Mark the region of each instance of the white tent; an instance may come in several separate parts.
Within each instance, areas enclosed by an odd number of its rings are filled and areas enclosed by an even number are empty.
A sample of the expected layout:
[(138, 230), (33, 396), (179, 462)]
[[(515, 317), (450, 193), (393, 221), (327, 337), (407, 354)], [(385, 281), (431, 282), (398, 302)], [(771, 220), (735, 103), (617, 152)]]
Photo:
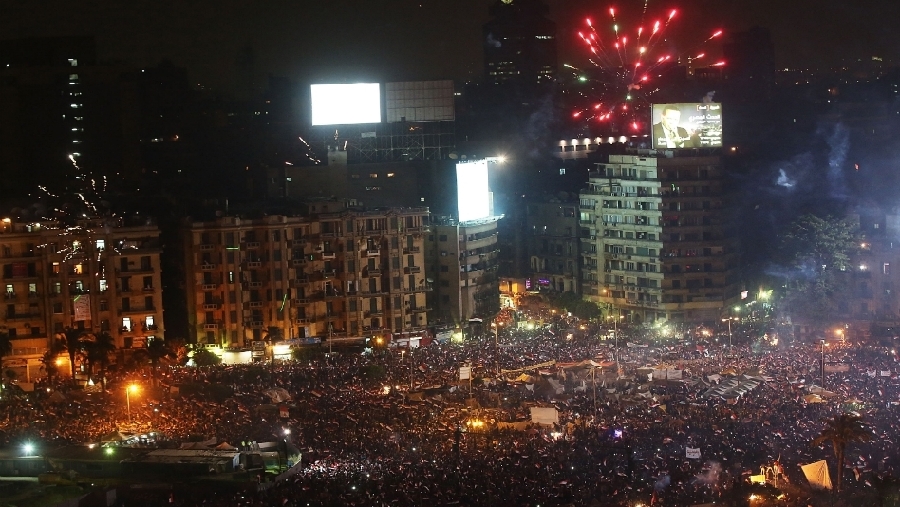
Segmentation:
[(824, 459), (819, 461), (805, 465), (801, 465), (801, 469), (812, 487), (817, 488), (832, 489), (832, 485), (826, 461)]

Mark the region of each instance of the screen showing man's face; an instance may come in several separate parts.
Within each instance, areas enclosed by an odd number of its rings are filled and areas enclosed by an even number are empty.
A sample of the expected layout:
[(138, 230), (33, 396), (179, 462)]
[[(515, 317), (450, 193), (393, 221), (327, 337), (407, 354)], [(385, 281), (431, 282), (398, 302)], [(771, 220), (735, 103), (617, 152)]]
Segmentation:
[(661, 122), (665, 128), (671, 131), (675, 131), (679, 123), (681, 114), (680, 110), (672, 109), (668, 109), (663, 112), (663, 114)]

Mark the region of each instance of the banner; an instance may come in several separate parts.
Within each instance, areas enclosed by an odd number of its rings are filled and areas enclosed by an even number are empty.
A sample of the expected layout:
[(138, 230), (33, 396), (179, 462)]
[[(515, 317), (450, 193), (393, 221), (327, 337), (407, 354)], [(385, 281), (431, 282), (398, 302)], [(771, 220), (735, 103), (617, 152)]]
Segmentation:
[(812, 487), (818, 488), (832, 489), (832, 485), (826, 461), (824, 459), (819, 461), (805, 465), (801, 465), (801, 469)]
[(76, 321), (86, 321), (91, 320), (91, 309), (90, 294), (83, 294), (74, 297), (73, 302), (75, 318), (73, 319)]
[(701, 457), (701, 453), (699, 448), (694, 448), (686, 447), (686, 458), (691, 459), (700, 459)]
[(460, 367), (459, 370), (459, 380), (467, 380), (471, 379), (471, 367), (465, 366), (467, 367)]
[(533, 423), (544, 424), (558, 424), (559, 422), (558, 412), (556, 408), (550, 407), (530, 407), (531, 415), (531, 420)]
[(884, 370), (880, 371), (880, 376), (885, 377), (890, 377), (891, 375), (891, 371), (889, 370)]
[(837, 363), (831, 363), (825, 365), (825, 372), (829, 373), (842, 372), (849, 372), (850, 366), (849, 364)]
[(502, 369), (500, 372), (504, 374), (509, 373), (516, 373), (538, 369), (553, 366), (557, 363), (554, 359), (549, 361), (517, 369)]

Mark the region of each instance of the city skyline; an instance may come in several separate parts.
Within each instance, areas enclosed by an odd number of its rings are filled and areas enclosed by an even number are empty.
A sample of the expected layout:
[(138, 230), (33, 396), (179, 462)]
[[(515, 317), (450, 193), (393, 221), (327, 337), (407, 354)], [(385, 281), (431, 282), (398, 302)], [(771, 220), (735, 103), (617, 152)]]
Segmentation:
[[(240, 95), (249, 89), (260, 91), (268, 73), (307, 82), (324, 81), (452, 78), (458, 80), (480, 80), (482, 71), (481, 26), (490, 19), (489, 7), (496, 0), (478, 0), (464, 3), (435, 0), (430, 2), (402, 0), (379, 4), (348, 0), (310, 7), (283, 2), (254, 5), (236, 0), (221, 1), (217, 10), (180, 2), (165, 5), (136, 2), (124, 7), (97, 1), (75, 4), (51, 0), (44, 9), (29, 9), (25, 3), (6, 0), (0, 3), (7, 14), (0, 22), (4, 39), (73, 35), (95, 35), (101, 62), (123, 62), (137, 67), (152, 66), (165, 59), (188, 69), (193, 85)], [(728, 33), (761, 26), (771, 30), (778, 67), (835, 67), (849, 60), (879, 56), (886, 62), (894, 61), (900, 53), (900, 40), (894, 39), (889, 22), (900, 7), (866, 0), (849, 7), (838, 0), (792, 2), (785, 6), (766, 0), (751, 6), (736, 4), (723, 5), (707, 0), (689, 0), (668, 4), (650, 2), (647, 15), (678, 8), (680, 17), (669, 29), (669, 38), (679, 44), (692, 45), (694, 32), (721, 29)], [(587, 17), (601, 18), (612, 6), (626, 19), (641, 12), (642, 2), (627, 1), (607, 2), (576, 0), (564, 4), (549, 2), (549, 17), (558, 24), (559, 63), (583, 64), (586, 57), (576, 35)]]

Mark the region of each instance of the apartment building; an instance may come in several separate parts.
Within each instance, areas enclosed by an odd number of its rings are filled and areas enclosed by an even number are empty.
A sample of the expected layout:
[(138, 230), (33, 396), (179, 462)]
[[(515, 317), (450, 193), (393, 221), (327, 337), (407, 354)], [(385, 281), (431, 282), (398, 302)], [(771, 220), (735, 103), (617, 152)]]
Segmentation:
[(353, 337), (417, 331), (428, 325), (426, 294), (430, 287), (425, 278), (423, 250), (428, 208), (392, 208), (365, 210), (347, 202), (325, 200), (309, 202), (302, 216), (272, 216), (251, 220), (225, 216), (213, 222), (189, 223), (185, 235), (188, 317), (198, 343), (217, 344), (229, 347), (245, 347), (254, 341), (291, 339), (311, 337)]
[(10, 219), (1, 219), (0, 224), (0, 285), (3, 289), (5, 309), (0, 314), (0, 326), (13, 340), (13, 352), (4, 365), (22, 369), (28, 377), (40, 371), (40, 357), (48, 349), (51, 339), (68, 328), (82, 329), (88, 332), (107, 332), (113, 335), (117, 348), (143, 348), (151, 339), (164, 339), (161, 283), (159, 229), (154, 225), (125, 226), (121, 220), (105, 219), (83, 220), (73, 227), (64, 227), (55, 223), (17, 223)]
[(579, 207), (580, 238), (582, 242), (582, 282), (586, 296), (631, 322), (652, 322), (656, 321), (693, 322), (717, 320), (726, 300), (735, 296), (735, 250), (723, 227), (722, 167), (717, 157), (610, 155), (608, 163), (600, 163), (589, 176), (588, 187), (581, 192)]
[(579, 231), (579, 201), (567, 202), (555, 197), (542, 201), (532, 201), (527, 204), (526, 221), (526, 238), (530, 269), (530, 289), (535, 290), (545, 290), (580, 293), (580, 242), (578, 237)]
[(428, 241), (429, 275), (436, 279), (431, 305), (435, 310), (435, 320), (445, 324), (457, 325), (475, 317), (491, 317), (499, 311), (499, 279), (497, 273), (499, 262), (499, 251), (497, 225), (500, 217), (492, 217), (480, 220), (474, 220), (461, 223), (447, 219), (433, 223)]

